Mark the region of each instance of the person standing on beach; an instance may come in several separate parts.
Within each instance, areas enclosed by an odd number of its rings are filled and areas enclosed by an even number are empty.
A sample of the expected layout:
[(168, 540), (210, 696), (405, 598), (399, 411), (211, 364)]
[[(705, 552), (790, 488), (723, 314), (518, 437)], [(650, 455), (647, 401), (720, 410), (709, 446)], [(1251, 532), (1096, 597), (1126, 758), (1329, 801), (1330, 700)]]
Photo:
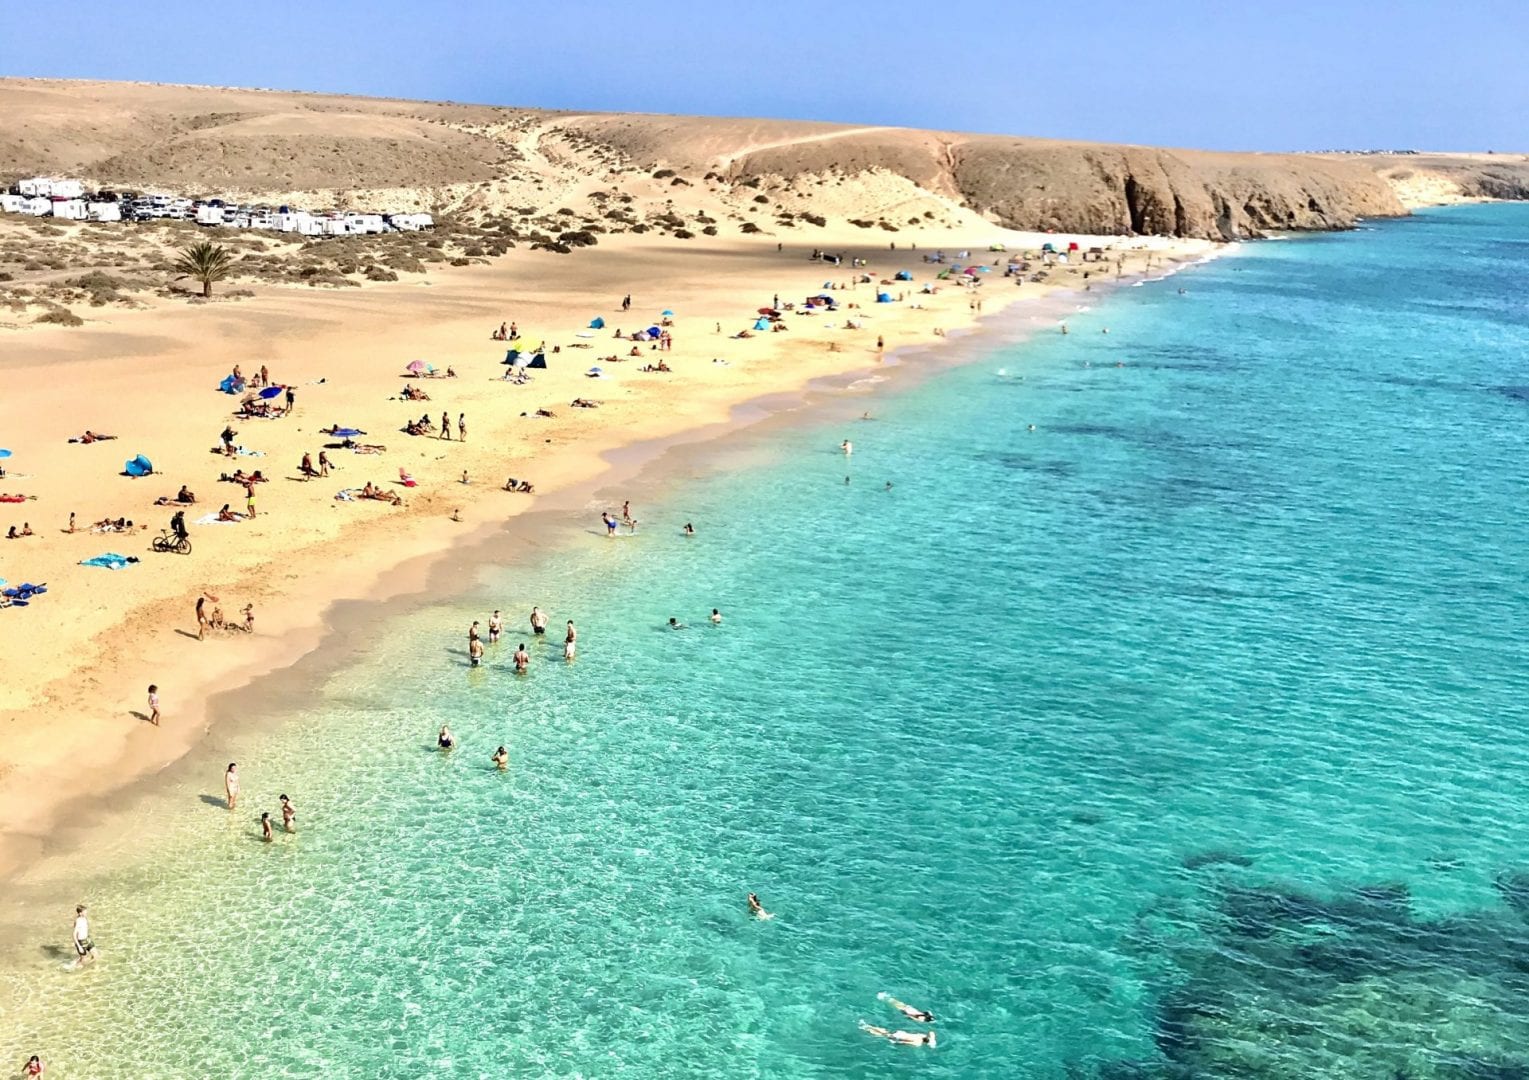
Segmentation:
[(198, 627), (197, 640), (204, 640), (204, 635), (208, 620), (205, 611), (205, 606), (206, 598), (205, 594), (200, 594), (196, 602), (195, 611)]
[(76, 530), (75, 522), (76, 516), (75, 512), (71, 512), (69, 516), (69, 522), (66, 532), (73, 534)]
[(493, 643), (497, 642), (501, 635), (503, 627), (503, 620), (500, 610), (496, 609), (493, 613), (488, 625), (489, 635), (489, 641)]
[(451, 437), (451, 431), (449, 414), (443, 411), (441, 419), (441, 428), (438, 438), (449, 441)]
[(284, 830), (289, 833), (295, 833), (295, 810), (287, 794), (280, 794), (279, 799)]
[(564, 650), (565, 661), (570, 662), (574, 661), (576, 650), (577, 632), (574, 625), (573, 620), (568, 620), (567, 625)]
[(246, 492), (246, 510), (247, 516), (251, 519), (256, 518), (256, 502), (254, 484), (254, 479), (247, 479), (244, 484)]
[(457, 422), (458, 436), (458, 440), (465, 443), (466, 436), (465, 413), (460, 413)]
[(290, 385), (285, 388), (285, 412), (290, 415), (295, 406), (295, 389)]
[(529, 619), (533, 635), (541, 636), (545, 634), (548, 620), (546, 616), (539, 607), (534, 606)]
[(273, 833), (270, 814), (268, 811), (261, 814), (260, 823), (262, 834), (262, 840), (268, 843), (273, 841)]
[(148, 694), (149, 722), (155, 726), (160, 726), (159, 699), (157, 685), (152, 683), (148, 688)]
[(475, 636), (470, 640), (469, 647), (470, 666), (475, 668), (480, 666), (484, 651), (484, 647), (481, 641)]
[(95, 947), (90, 937), (86, 905), (77, 905), (72, 934), (72, 941), (77, 954), (77, 965), (81, 966), (95, 960)]
[(240, 783), (236, 763), (230, 762), (225, 773), (224, 783), (227, 805), (228, 810), (235, 810), (240, 788)]
[(318, 461), (319, 477), (327, 477), (329, 474), (330, 463), (326, 451), (320, 450)]
[(515, 668), (517, 674), (524, 674), (528, 671), (529, 657), (525, 643), (521, 643), (514, 655), (513, 660)]
[(253, 634), (255, 621), (254, 611), (252, 603), (246, 605), (242, 612), (244, 619), (243, 627), (246, 633)]

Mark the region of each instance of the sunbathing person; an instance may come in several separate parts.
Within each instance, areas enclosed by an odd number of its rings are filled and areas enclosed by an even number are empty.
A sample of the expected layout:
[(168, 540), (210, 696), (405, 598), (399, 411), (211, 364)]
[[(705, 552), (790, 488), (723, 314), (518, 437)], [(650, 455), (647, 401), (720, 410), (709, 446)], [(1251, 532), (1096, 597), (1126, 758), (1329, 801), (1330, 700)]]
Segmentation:
[(194, 493), (190, 492), (187, 486), (183, 484), (175, 497), (177, 503), (189, 505), (197, 502)]
[(70, 443), (89, 444), (99, 441), (107, 441), (116, 439), (118, 436), (96, 433), (87, 429), (82, 436), (68, 439)]
[(222, 522), (236, 522), (241, 520), (240, 516), (231, 510), (229, 504), (224, 504), (217, 516), (217, 521)]
[(599, 402), (583, 398), (575, 398), (571, 403), (571, 407), (584, 408), (599, 408)]

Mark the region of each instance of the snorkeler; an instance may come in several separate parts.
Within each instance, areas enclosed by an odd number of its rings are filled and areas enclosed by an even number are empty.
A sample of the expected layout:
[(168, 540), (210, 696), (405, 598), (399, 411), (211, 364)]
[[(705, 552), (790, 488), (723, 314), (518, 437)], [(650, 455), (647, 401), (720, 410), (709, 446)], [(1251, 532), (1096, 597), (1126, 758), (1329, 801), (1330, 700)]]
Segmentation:
[(747, 896), (748, 909), (751, 916), (760, 919), (770, 919), (774, 917), (773, 914), (765, 910), (755, 893), (751, 892)]
[(857, 1022), (860, 1029), (868, 1034), (883, 1038), (901, 1045), (917, 1046), (921, 1045), (933, 1048), (936, 1044), (936, 1035), (934, 1031), (916, 1033), (901, 1031), (892, 1031), (888, 1029), (868, 1024), (863, 1019)]
[(922, 1023), (934, 1023), (935, 1019), (932, 1013), (923, 1010), (919, 1010), (901, 1001), (885, 992), (877, 994), (878, 999), (886, 1003), (910, 1019)]

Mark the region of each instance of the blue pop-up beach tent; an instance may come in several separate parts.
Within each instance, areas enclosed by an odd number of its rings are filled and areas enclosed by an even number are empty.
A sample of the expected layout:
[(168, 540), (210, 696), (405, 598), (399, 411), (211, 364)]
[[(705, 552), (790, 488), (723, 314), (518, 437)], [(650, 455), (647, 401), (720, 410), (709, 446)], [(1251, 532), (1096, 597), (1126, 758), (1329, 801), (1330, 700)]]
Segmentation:
[(590, 329), (602, 329), (606, 326), (603, 317), (597, 317), (588, 324)]
[(140, 454), (125, 463), (125, 474), (135, 478), (149, 475), (154, 471), (151, 462), (144, 455)]
[(877, 293), (876, 303), (890, 303), (893, 301), (889, 293)]
[(514, 365), (521, 354), (519, 349), (508, 349), (504, 359), (501, 363), (504, 365)]
[(901, 270), (895, 275), (895, 279), (899, 281), (912, 281), (912, 273), (906, 270)]
[(533, 369), (546, 369), (547, 365), (544, 353), (538, 353), (531, 358), (530, 362), (526, 366)]
[(766, 318), (761, 317), (755, 321), (753, 329), (757, 331), (766, 331), (770, 329), (770, 323)]

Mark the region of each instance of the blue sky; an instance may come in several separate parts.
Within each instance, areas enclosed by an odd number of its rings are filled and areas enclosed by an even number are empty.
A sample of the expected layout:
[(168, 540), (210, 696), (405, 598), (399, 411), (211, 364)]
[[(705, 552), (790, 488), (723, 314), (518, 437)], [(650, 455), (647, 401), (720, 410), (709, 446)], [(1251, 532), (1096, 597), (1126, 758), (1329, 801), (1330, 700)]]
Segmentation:
[(1390, 0), (1163, 2), (831, 0), (748, 5), (719, 0), (566, 0), (562, 3), (471, 0), (269, 0), (263, 3), (164, 0), (151, 4), (73, 0), (11, 13), (0, 30), (0, 74), (255, 86), (575, 109), (784, 117), (1226, 149), (1403, 148), (1529, 150), (1529, 85), (1521, 55), (1529, 37), (1529, 2)]

